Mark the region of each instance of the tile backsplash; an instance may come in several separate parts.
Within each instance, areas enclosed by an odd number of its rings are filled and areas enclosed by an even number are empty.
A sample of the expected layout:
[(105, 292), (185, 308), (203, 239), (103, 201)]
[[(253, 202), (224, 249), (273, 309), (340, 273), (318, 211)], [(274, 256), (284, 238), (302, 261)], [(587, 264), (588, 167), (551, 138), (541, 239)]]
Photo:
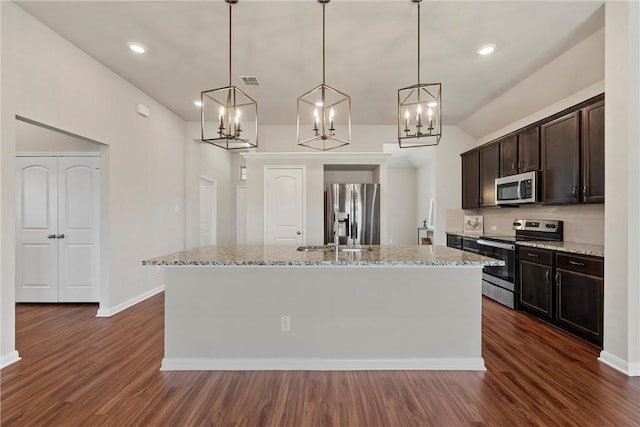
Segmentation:
[(604, 204), (593, 204), (595, 205), (556, 206), (524, 205), (518, 208), (486, 208), (470, 210), (452, 209), (447, 210), (447, 231), (461, 231), (463, 227), (464, 215), (484, 215), (484, 234), (514, 235), (512, 224), (514, 219), (551, 219), (564, 221), (564, 241), (600, 245), (604, 245)]

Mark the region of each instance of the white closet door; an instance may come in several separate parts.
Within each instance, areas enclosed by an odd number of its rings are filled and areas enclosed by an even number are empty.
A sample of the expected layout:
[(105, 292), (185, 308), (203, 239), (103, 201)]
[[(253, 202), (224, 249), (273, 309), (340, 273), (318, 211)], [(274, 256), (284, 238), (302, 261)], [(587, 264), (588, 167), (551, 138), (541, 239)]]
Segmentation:
[(99, 157), (58, 157), (58, 232), (57, 236), (59, 260), (59, 302), (98, 302), (99, 252), (98, 242), (99, 224)]
[(57, 159), (53, 157), (18, 157), (16, 161), (16, 283), (16, 302), (58, 302), (58, 270), (57, 227)]
[(299, 245), (303, 243), (303, 186), (303, 168), (267, 168), (266, 173), (266, 188), (267, 236), (266, 243), (270, 245), (280, 245), (284, 244)]

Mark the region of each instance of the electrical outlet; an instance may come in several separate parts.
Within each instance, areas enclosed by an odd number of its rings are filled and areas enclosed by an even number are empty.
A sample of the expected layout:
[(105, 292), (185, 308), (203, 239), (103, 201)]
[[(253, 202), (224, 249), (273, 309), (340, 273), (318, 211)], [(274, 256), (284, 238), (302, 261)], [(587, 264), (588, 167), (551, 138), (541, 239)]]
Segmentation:
[(497, 231), (497, 226), (491, 226), (491, 231)]
[(290, 332), (291, 330), (291, 317), (287, 315), (283, 316), (281, 316), (281, 332)]

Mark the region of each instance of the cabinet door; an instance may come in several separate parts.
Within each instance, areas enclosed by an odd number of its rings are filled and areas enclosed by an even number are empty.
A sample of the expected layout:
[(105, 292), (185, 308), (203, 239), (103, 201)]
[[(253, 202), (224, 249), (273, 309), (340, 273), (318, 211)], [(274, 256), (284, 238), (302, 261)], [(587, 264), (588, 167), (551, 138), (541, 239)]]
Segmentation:
[(519, 267), (519, 272), (520, 294), (519, 298), (520, 308), (533, 314), (548, 320), (553, 320), (553, 296), (552, 267), (520, 260)]
[(518, 172), (521, 173), (531, 171), (537, 171), (540, 167), (540, 131), (538, 127), (518, 134)]
[(518, 171), (518, 146), (517, 136), (515, 135), (499, 142), (500, 150), (500, 177), (516, 174)]
[(499, 145), (496, 143), (480, 150), (480, 206), (495, 206), (495, 179), (499, 177)]
[(542, 164), (542, 202), (550, 204), (564, 204), (577, 203), (579, 199), (579, 111), (575, 111), (541, 126)]
[(479, 156), (478, 150), (462, 155), (462, 209), (469, 209), (479, 207)]
[(587, 275), (558, 268), (556, 276), (557, 298), (557, 309), (556, 322), (563, 328), (597, 345), (602, 347), (603, 317), (603, 278)]
[(582, 196), (581, 201), (588, 203), (604, 203), (604, 197), (604, 101), (600, 101), (581, 110), (582, 128), (582, 139), (581, 143), (582, 153)]

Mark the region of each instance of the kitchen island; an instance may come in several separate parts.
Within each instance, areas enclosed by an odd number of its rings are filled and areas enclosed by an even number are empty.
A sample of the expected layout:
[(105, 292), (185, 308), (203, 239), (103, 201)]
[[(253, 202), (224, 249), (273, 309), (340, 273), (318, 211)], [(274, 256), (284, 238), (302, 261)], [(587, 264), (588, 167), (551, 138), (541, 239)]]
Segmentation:
[(301, 252), (290, 246), (208, 246), (147, 260), (142, 264), (168, 266), (165, 270), (165, 353), (161, 370), (319, 370), (408, 369), (485, 370), (481, 351), (481, 272), (484, 265), (503, 265), (501, 261), (441, 246), (371, 246), (359, 251), (331, 251)]

